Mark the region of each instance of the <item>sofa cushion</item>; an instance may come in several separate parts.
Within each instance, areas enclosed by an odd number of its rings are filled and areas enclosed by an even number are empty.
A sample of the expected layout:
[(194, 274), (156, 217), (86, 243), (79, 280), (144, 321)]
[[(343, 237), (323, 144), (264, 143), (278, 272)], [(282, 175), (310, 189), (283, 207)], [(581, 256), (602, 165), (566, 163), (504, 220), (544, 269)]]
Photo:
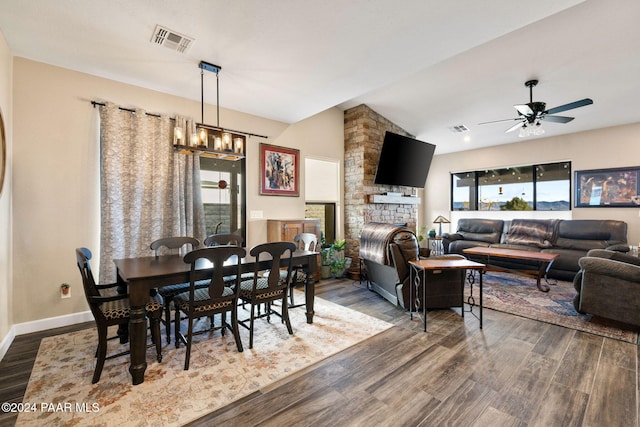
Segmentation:
[(491, 243), (496, 243), (500, 242), (504, 222), (501, 220), (479, 219), (461, 219), (458, 223), (458, 228), (457, 232), (464, 240), (468, 240)]
[(611, 244), (626, 242), (627, 234), (627, 226), (626, 222), (614, 220), (561, 220), (558, 226), (558, 238), (597, 241), (595, 240), (607, 241)]
[(505, 239), (506, 244), (525, 245), (535, 246), (539, 248), (547, 248), (552, 247), (555, 239), (556, 231), (556, 226), (559, 220), (544, 220), (522, 219), (513, 219), (511, 223), (508, 234)]
[(559, 237), (556, 242), (556, 247), (560, 248), (578, 250), (585, 251), (585, 252), (591, 249), (604, 249), (608, 247), (609, 243), (604, 240), (588, 240), (570, 239), (562, 237)]

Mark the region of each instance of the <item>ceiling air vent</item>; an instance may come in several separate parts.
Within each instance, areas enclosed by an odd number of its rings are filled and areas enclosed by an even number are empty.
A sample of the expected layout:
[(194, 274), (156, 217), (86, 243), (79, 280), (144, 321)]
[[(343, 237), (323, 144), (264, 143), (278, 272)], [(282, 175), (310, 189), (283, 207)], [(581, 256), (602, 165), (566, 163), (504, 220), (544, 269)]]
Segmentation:
[(469, 129), (464, 125), (457, 125), (447, 128), (453, 133), (460, 133), (469, 131)]
[(188, 49), (194, 40), (194, 39), (163, 27), (157, 24), (152, 37), (151, 42), (158, 45), (162, 45), (173, 50), (183, 53)]

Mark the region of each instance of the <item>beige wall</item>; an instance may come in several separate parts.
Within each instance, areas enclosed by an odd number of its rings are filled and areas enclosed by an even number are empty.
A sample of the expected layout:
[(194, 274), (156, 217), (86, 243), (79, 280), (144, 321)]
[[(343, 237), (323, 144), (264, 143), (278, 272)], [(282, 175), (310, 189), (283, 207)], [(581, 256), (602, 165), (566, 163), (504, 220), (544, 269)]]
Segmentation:
[[(86, 246), (98, 253), (98, 184), (95, 114), (90, 100), (107, 100), (126, 107), (139, 107), (151, 112), (200, 118), (200, 103), (20, 58), (14, 58), (14, 178), (13, 269), (14, 315), (9, 321), (14, 324), (79, 312), (87, 310), (73, 252), (75, 247)], [(292, 125), (220, 108), (220, 124), (226, 127), (269, 136), (267, 143), (301, 149), (301, 166), (305, 155), (330, 155), (343, 161), (343, 120), (341, 111), (332, 109)], [(264, 219), (304, 217), (304, 194), (296, 198), (258, 195), (258, 155), (261, 138), (249, 138), (247, 145), (247, 211), (262, 211)], [(253, 221), (249, 226), (248, 245), (255, 244), (266, 237), (265, 221)], [(59, 299), (59, 285), (64, 282), (72, 284), (71, 299)], [(216, 116), (215, 106), (206, 106), (205, 121), (213, 124)]]
[[(2, 344), (11, 327), (13, 310), (11, 302), (13, 297), (11, 282), (12, 273), (11, 230), (11, 210), (12, 188), (11, 170), (12, 124), (12, 56), (2, 34), (0, 32), (0, 112), (3, 117), (5, 136), (7, 142), (5, 179), (2, 192), (0, 196), (0, 344)], [(0, 355), (3, 353), (0, 348)]]
[[(86, 311), (86, 306), (73, 254), (74, 247), (85, 245), (97, 252), (98, 236), (97, 148), (95, 144), (95, 112), (90, 100), (108, 100), (122, 106), (143, 108), (151, 112), (200, 117), (199, 102), (160, 93), (11, 56), (4, 42), (0, 39), (0, 102), (13, 156), (12, 173), (0, 198), (0, 229), (8, 232), (0, 234), (0, 341), (7, 336), (7, 329), (16, 324)], [(553, 138), (539, 139), (468, 152), (435, 156), (419, 212), (429, 221), (439, 214), (449, 214), (449, 173), (480, 168), (565, 160), (572, 160), (574, 170), (638, 165), (640, 124), (636, 124)], [(293, 125), (222, 109), (220, 123), (227, 127), (270, 136), (267, 143), (301, 149), (301, 169), (306, 156), (343, 161), (344, 128), (342, 111), (331, 109)], [(262, 219), (250, 219), (248, 245), (254, 244), (266, 238), (265, 218), (301, 218), (304, 214), (304, 182), (300, 198), (265, 196), (258, 196), (258, 146), (261, 138), (251, 138), (248, 143), (247, 180), (248, 189), (247, 212), (262, 215)], [(605, 208), (573, 209), (569, 215), (575, 218), (613, 218), (628, 221), (630, 242), (640, 242), (638, 209)], [(64, 282), (72, 284), (72, 299), (59, 299), (59, 285)], [(215, 119), (215, 106), (207, 106), (205, 122)]]
[[(429, 223), (438, 215), (444, 215), (453, 220), (465, 217), (493, 217), (508, 218), (521, 217), (528, 214), (521, 212), (450, 212), (450, 173), (489, 168), (571, 160), (573, 171), (607, 168), (640, 166), (640, 123), (554, 137), (527, 140), (513, 144), (503, 145), (476, 150), (435, 156), (429, 174), (424, 193), (423, 213), (428, 227), (433, 226)], [(538, 212), (528, 213), (529, 217), (553, 218), (557, 217), (579, 219), (613, 219), (628, 222), (628, 241), (636, 246), (640, 240), (640, 208), (573, 208), (568, 212)], [(450, 227), (443, 225), (443, 232), (447, 232), (450, 228), (455, 232), (455, 222)]]

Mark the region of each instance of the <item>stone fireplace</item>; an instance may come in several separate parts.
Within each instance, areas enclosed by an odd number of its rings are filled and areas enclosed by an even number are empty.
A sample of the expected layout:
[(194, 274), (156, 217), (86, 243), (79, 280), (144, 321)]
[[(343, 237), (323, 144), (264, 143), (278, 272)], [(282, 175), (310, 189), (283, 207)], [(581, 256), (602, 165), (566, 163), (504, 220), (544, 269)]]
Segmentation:
[(345, 148), (345, 196), (344, 200), (345, 214), (345, 232), (346, 246), (345, 255), (353, 258), (358, 257), (359, 249), (359, 238), (363, 225), (367, 222), (406, 223), (409, 227), (415, 230), (419, 204), (409, 203), (402, 203), (402, 199), (390, 199), (372, 200), (372, 195), (382, 195), (388, 192), (397, 192), (406, 195), (413, 195), (414, 189), (410, 187), (382, 185), (374, 184), (375, 175), (385, 133), (389, 131), (410, 137), (414, 137), (367, 106), (361, 105), (345, 111), (344, 116)]

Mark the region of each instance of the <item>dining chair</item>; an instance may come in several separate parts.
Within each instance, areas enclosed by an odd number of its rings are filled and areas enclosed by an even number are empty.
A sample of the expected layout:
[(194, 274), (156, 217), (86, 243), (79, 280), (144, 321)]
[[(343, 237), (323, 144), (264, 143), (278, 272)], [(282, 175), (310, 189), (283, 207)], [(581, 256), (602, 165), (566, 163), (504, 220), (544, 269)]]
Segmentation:
[[(182, 341), (186, 346), (186, 352), (184, 370), (188, 370), (189, 366), (193, 335), (220, 329), (223, 336), (227, 328), (232, 331), (238, 351), (242, 353), (243, 349), (239, 333), (237, 315), (239, 286), (231, 286), (226, 282), (223, 269), (225, 263), (233, 259), (234, 276), (239, 278), (241, 260), (246, 254), (246, 249), (236, 246), (223, 245), (214, 247), (198, 249), (185, 255), (184, 262), (191, 264), (190, 273), (189, 291), (174, 295), (173, 301), (175, 309), (175, 325), (176, 349)], [(196, 262), (203, 258), (209, 260), (213, 267), (207, 288), (196, 288)], [(216, 328), (211, 321), (211, 327), (194, 333), (194, 320), (206, 316), (212, 319), (215, 314), (222, 314), (222, 325)], [(188, 320), (188, 328), (186, 338), (181, 332), (181, 313), (185, 314)], [(231, 324), (226, 321), (226, 312), (231, 312)]]
[(178, 253), (182, 248), (186, 246), (188, 247), (187, 251), (193, 250), (199, 247), (200, 243), (198, 239), (186, 236), (177, 236), (173, 237), (169, 237), (157, 239), (150, 244), (150, 248), (154, 251), (156, 257), (164, 253)]
[[(204, 241), (204, 245), (208, 247), (214, 246), (225, 245), (229, 245), (242, 246), (244, 242), (242, 235), (235, 233), (221, 233), (219, 234), (213, 234), (206, 237)], [(225, 282), (231, 282), (235, 281), (236, 277), (234, 274), (229, 276), (225, 276)], [(241, 275), (242, 279), (248, 279), (253, 277), (253, 273), (244, 273)]]
[(204, 241), (204, 245), (208, 247), (212, 246), (225, 245), (229, 245), (242, 246), (244, 240), (242, 236), (238, 234), (234, 233), (227, 233), (223, 234), (213, 234), (206, 237)]
[[(239, 299), (251, 305), (249, 318), (238, 322), (242, 326), (248, 329), (250, 334), (249, 349), (253, 347), (254, 319), (266, 317), (268, 322), (272, 314), (279, 316), (286, 325), (289, 334), (294, 334), (289, 320), (287, 299), (292, 268), (292, 256), (297, 246), (292, 242), (271, 242), (257, 245), (250, 250), (250, 255), (256, 258), (253, 277), (247, 280), (242, 280), (240, 284)], [(269, 272), (265, 275), (260, 274), (260, 260), (271, 260)], [(277, 300), (281, 301), (281, 313), (274, 310), (271, 303)], [(265, 312), (256, 314), (256, 307), (265, 304)], [(280, 269), (286, 269), (286, 274), (283, 280)]]
[[(96, 352), (97, 360), (92, 381), (93, 385), (99, 381), (103, 368), (105, 360), (127, 355), (130, 351), (125, 351), (107, 356), (107, 341), (118, 337), (108, 337), (108, 327), (115, 325), (128, 326), (130, 309), (128, 294), (106, 295), (103, 291), (118, 287), (117, 283), (100, 285), (95, 283), (89, 261), (92, 257), (91, 251), (85, 247), (75, 249), (78, 266), (82, 279), (85, 296), (94, 318), (98, 334), (98, 344)], [(163, 303), (160, 296), (152, 296), (146, 306), (147, 315), (150, 321), (152, 339), (155, 344), (158, 362), (162, 361), (160, 325)]]
[[(306, 305), (304, 304), (300, 304), (296, 305), (294, 301), (294, 288), (304, 283), (311, 278), (309, 278), (305, 269), (302, 265), (295, 265), (292, 269), (292, 276), (290, 286), (290, 304), (289, 309)], [(300, 233), (294, 236), (294, 243), (296, 244), (298, 249), (306, 251), (317, 251), (318, 239), (316, 234), (312, 233)]]
[[(150, 249), (154, 251), (156, 258), (162, 254), (177, 254), (183, 249), (189, 252), (198, 248), (200, 243), (198, 239), (186, 236), (176, 236), (157, 239), (150, 244)], [(163, 323), (165, 323), (167, 343), (171, 343), (171, 304), (174, 296), (189, 289), (189, 283), (180, 283), (161, 287), (157, 291), (162, 297), (164, 301), (164, 315)], [(209, 286), (207, 281), (199, 281), (196, 286), (203, 287)]]

